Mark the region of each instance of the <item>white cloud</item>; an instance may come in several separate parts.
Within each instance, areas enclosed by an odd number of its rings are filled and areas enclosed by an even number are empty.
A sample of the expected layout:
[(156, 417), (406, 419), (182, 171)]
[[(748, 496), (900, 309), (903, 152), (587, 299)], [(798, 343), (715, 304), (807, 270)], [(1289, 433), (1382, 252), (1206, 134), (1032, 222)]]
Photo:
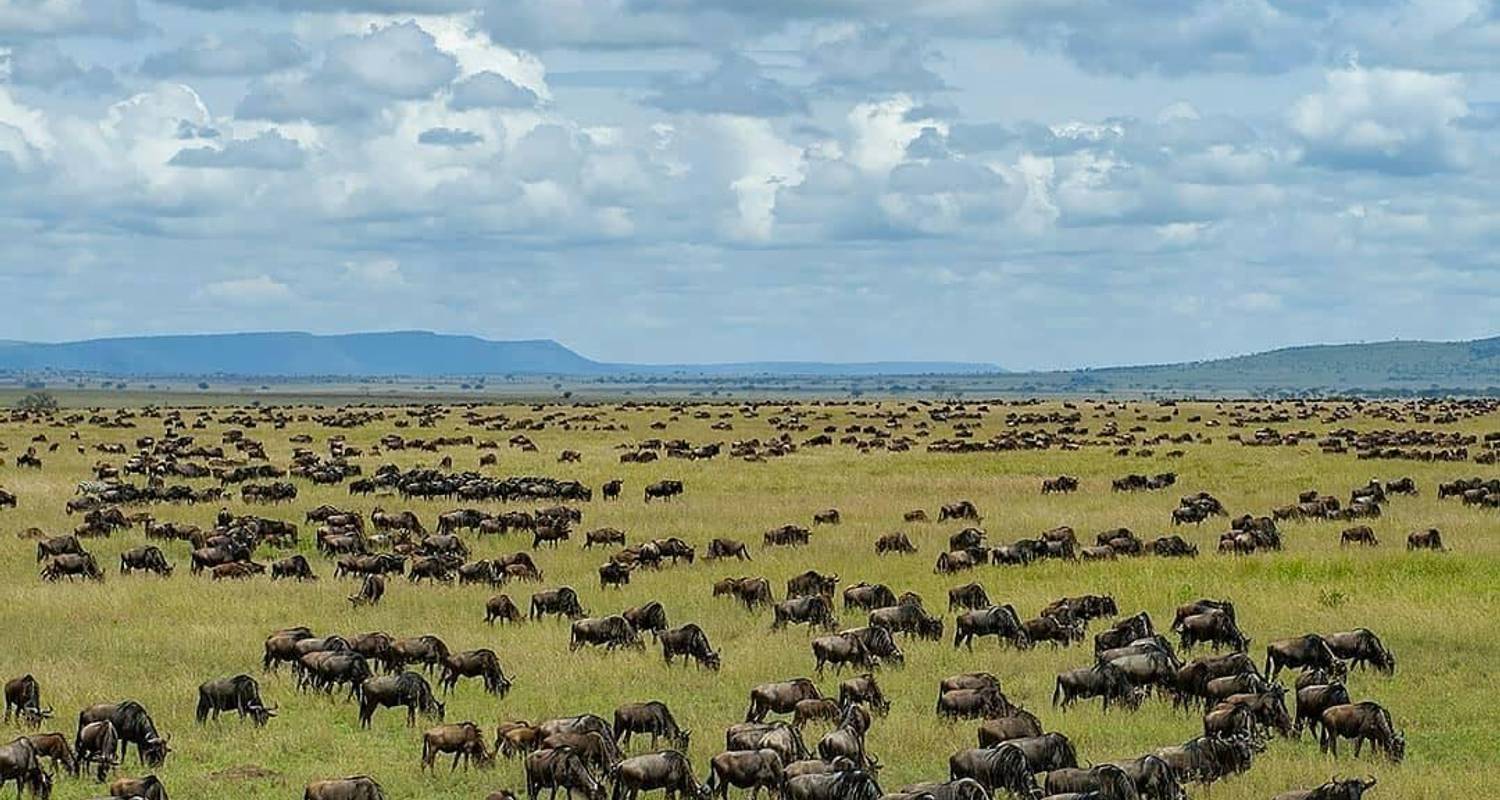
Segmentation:
[(1366, 169), (1399, 174), (1417, 174), (1464, 168), (1470, 156), (1465, 136), (1453, 123), (1469, 114), (1463, 78), (1457, 75), (1439, 75), (1410, 70), (1370, 69), (1355, 67), (1328, 72), (1326, 90), (1302, 97), (1290, 112), (1289, 125), (1304, 145), (1308, 162), (1339, 169)]
[(210, 299), (237, 305), (263, 305), (287, 300), (293, 296), (289, 286), (266, 275), (262, 274), (253, 277), (230, 279), (208, 283), (202, 287), (201, 294)]

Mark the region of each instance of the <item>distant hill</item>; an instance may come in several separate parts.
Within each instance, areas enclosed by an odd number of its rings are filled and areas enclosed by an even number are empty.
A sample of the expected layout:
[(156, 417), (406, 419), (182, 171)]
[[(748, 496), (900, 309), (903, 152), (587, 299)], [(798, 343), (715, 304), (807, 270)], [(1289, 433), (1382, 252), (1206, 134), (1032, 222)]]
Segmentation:
[(864, 363), (769, 362), (734, 364), (676, 365), (611, 364), (590, 360), (552, 340), (496, 341), (467, 336), (407, 331), (334, 335), (282, 332), (128, 337), (53, 343), (0, 341), (0, 370), (15, 372), (83, 372), (117, 376), (169, 375), (304, 376), (431, 376), (501, 374), (579, 376), (628, 375), (790, 375), (843, 376), (934, 373), (965, 374), (1001, 371), (995, 365), (951, 362), (886, 362)]

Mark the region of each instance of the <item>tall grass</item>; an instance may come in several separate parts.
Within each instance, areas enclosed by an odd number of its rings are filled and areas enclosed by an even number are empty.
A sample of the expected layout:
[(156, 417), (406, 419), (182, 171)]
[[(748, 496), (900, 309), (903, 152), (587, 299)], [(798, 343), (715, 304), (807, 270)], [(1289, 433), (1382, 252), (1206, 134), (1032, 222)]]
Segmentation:
[[(589, 711), (608, 717), (623, 702), (660, 698), (694, 734), (690, 753), (701, 774), (720, 747), (724, 727), (743, 718), (749, 686), (811, 673), (810, 636), (801, 629), (771, 632), (768, 613), (749, 613), (708, 591), (713, 579), (735, 574), (766, 575), (781, 596), (787, 578), (809, 567), (920, 593), (932, 610), (946, 609), (946, 588), (974, 579), (1027, 616), (1066, 593), (1108, 592), (1127, 614), (1145, 608), (1164, 627), (1177, 603), (1200, 596), (1233, 598), (1256, 654), (1274, 637), (1368, 626), (1380, 634), (1401, 660), (1394, 678), (1355, 672), (1350, 693), (1386, 704), (1410, 740), (1406, 764), (1320, 755), (1313, 740), (1274, 742), (1249, 773), (1214, 787), (1216, 798), (1259, 798), (1340, 775), (1375, 773), (1380, 797), (1462, 797), (1500, 777), (1495, 666), (1500, 660), (1500, 514), (1436, 500), (1436, 481), (1496, 471), (1467, 464), (1357, 461), (1304, 447), (1243, 448), (1225, 440), (1226, 427), (1140, 422), (1152, 432), (1209, 432), (1215, 443), (1187, 446), (1183, 459), (1113, 457), (1110, 448), (993, 454), (859, 453), (848, 447), (811, 448), (760, 464), (728, 459), (619, 465), (615, 445), (649, 437), (681, 437), (696, 442), (774, 436), (767, 410), (754, 420), (731, 415), (731, 433), (708, 428), (728, 407), (717, 407), (711, 420), (661, 410), (596, 409), (601, 419), (531, 432), (538, 454), (503, 448), (509, 433), (470, 430), (456, 412), (434, 428), (404, 428), (404, 436), (474, 435), (503, 442), (496, 475), (547, 474), (597, 485), (614, 476), (626, 479), (624, 500), (586, 504), (583, 528), (618, 526), (634, 541), (677, 535), (700, 547), (715, 535), (747, 540), (754, 562), (699, 563), (637, 574), (625, 589), (600, 591), (595, 571), (606, 553), (581, 550), (581, 539), (534, 554), (550, 585), (573, 584), (593, 613), (612, 613), (654, 598), (664, 602), (673, 625), (697, 621), (724, 655), (721, 673), (663, 665), (659, 652), (568, 652), (565, 621), (489, 627), (481, 621), (488, 588), (393, 584), (380, 607), (353, 610), (344, 599), (356, 584), (331, 579), (331, 565), (302, 544), (323, 579), (316, 584), (216, 583), (187, 575), (187, 544), (165, 546), (179, 570), (170, 580), (117, 575), (118, 553), (141, 542), (140, 529), (86, 542), (110, 573), (104, 584), (43, 584), (37, 577), (32, 545), (8, 534), (31, 525), (59, 535), (77, 523), (61, 509), (99, 454), (76, 454), (63, 426), (0, 424), (8, 465), (38, 432), (64, 444), (39, 473), (0, 466), (0, 484), (21, 496), (21, 508), (0, 510), (0, 678), (33, 673), (59, 717), (48, 726), (72, 734), (76, 711), (91, 703), (133, 698), (147, 705), (176, 751), (160, 774), (175, 798), (297, 798), (308, 779), (363, 773), (377, 777), (392, 798), (475, 798), (499, 787), (522, 787), (518, 763), (501, 762), (494, 771), (420, 773), (420, 729), (406, 729), (402, 712), (378, 712), (372, 730), (360, 731), (351, 704), (295, 692), (289, 676), (260, 674), (261, 641), (274, 628), (304, 623), (323, 633), (438, 634), (455, 649), (494, 648), (517, 685), (502, 701), (466, 681), (449, 701), (447, 720), (537, 719)], [(1099, 529), (1126, 526), (1146, 538), (1168, 532), (1168, 513), (1182, 493), (1210, 490), (1234, 513), (1264, 513), (1310, 486), (1341, 496), (1372, 477), (1415, 476), (1423, 494), (1395, 498), (1374, 526), (1383, 543), (1375, 549), (1340, 549), (1337, 523), (1288, 524), (1285, 552), (1237, 558), (1213, 554), (1223, 520), (1179, 530), (1204, 552), (1191, 562), (1142, 558), (1101, 564), (1042, 563), (1028, 568), (982, 567), (970, 576), (937, 576), (931, 566), (956, 524), (902, 524), (902, 512), (967, 497), (979, 504), (991, 542), (1008, 541), (1066, 523), (1090, 540)], [(946, 776), (947, 755), (975, 742), (975, 724), (939, 722), (933, 712), (937, 680), (956, 671), (988, 670), (1002, 677), (1008, 695), (1075, 740), (1081, 757), (1094, 762), (1133, 755), (1197, 735), (1199, 719), (1153, 701), (1135, 714), (1049, 707), (1055, 673), (1090, 662), (1087, 646), (1022, 652), (997, 647), (991, 638), (968, 654), (945, 643), (905, 642), (907, 665), (878, 676), (895, 709), (869, 733), (885, 788)], [(240, 671), (256, 675), (281, 714), (263, 731), (229, 718), (203, 727), (192, 722), (198, 683)], [(348, 497), (344, 489), (300, 483), (297, 503), (275, 508), (230, 508), (300, 521), (305, 509), (326, 502), (367, 512), (375, 506), (415, 508), (428, 523), (455, 503)], [(843, 511), (844, 524), (816, 528), (811, 547), (763, 549), (760, 532), (831, 506)], [(278, 430), (266, 424), (248, 431), (286, 465), (294, 433), (310, 433), (321, 451), (332, 431), (303, 419)], [(1179, 485), (1164, 492), (1123, 495), (1108, 491), (1113, 476), (1177, 470)], [(875, 558), (873, 539), (900, 528), (922, 549), (916, 556)], [(684, 480), (687, 494), (676, 502), (642, 504), (641, 487), (665, 476)], [(1406, 532), (1439, 527), (1452, 552), (1411, 554), (1403, 548)], [(803, 406), (811, 431), (850, 424), (859, 408)], [(151, 419), (132, 431), (80, 427), (85, 446), (159, 433)], [(527, 548), (529, 537), (471, 538), (477, 558)], [(404, 415), (393, 409), (386, 422), (342, 432), (366, 451)], [(359, 459), (368, 473), (381, 463), (433, 464), (436, 454), (401, 451)], [(1042, 476), (1079, 475), (1084, 489), (1073, 496), (1039, 495)], [(152, 508), (162, 518), (210, 526), (215, 507)], [(102, 793), (86, 780), (62, 780), (53, 797), (72, 800)], [(459, 469), (476, 468), (479, 450), (450, 448)], [(1491, 418), (1444, 426), (1477, 432), (1496, 429)], [(226, 424), (194, 432), (202, 443), (216, 444)], [(555, 463), (564, 447), (584, 452), (582, 464)], [(1228, 423), (1223, 410), (1206, 404), (1190, 411)], [(981, 438), (1004, 430), (999, 413), (986, 419)], [(510, 417), (540, 419), (545, 411), (510, 406)], [(532, 585), (505, 588), (523, 609)], [(825, 691), (836, 691), (837, 677), (818, 679)], [(610, 421), (629, 430), (597, 430)]]

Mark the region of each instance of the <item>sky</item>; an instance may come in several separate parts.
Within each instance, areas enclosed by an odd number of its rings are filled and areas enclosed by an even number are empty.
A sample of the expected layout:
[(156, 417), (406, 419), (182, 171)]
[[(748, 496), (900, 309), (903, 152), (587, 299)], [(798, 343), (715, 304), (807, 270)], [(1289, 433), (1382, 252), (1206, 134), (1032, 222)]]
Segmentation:
[(1021, 369), (1193, 360), (1314, 342), (1477, 338), (1500, 329), (1500, 0), (170, 0), (0, 0), (0, 338), (51, 341), (136, 334), (266, 330), (347, 331), (425, 329), (498, 338), (553, 338), (594, 359), (631, 362), (929, 359), (983, 361)]

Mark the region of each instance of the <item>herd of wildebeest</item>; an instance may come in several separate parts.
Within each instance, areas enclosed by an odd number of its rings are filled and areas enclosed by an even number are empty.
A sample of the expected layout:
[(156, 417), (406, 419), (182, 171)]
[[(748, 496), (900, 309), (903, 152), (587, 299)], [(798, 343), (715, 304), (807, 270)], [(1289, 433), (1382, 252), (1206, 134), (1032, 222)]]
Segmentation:
[[(1305, 728), (1331, 756), (1343, 740), (1399, 763), (1406, 753), (1399, 706), (1351, 694), (1345, 683), (1351, 668), (1393, 675), (1397, 660), (1373, 626), (1339, 631), (1265, 631), (1274, 637), (1256, 649), (1230, 598), (1204, 598), (1174, 607), (1121, 610), (1109, 595), (1064, 596), (1029, 614), (991, 598), (980, 581), (951, 587), (946, 606), (881, 583), (850, 581), (811, 567), (779, 586), (753, 573), (683, 583), (764, 616), (769, 629), (808, 626), (811, 673), (851, 671), (827, 694), (808, 676), (750, 686), (744, 719), (726, 727), (723, 750), (699, 770), (686, 754), (690, 737), (666, 704), (653, 700), (533, 722), (515, 718), (492, 729), (470, 721), (446, 722), (444, 697), (466, 678), (501, 699), (514, 685), (493, 648), (457, 649), (436, 636), (321, 631), (300, 625), (267, 632), (259, 671), (289, 670), (299, 691), (343, 697), (363, 728), (384, 708), (404, 708), (408, 727), (429, 720), (418, 741), (421, 767), (491, 766), (498, 758), (522, 759), (528, 800), (544, 791), (627, 800), (660, 789), (670, 798), (727, 798), (731, 786), (794, 800), (981, 800), (994, 797), (1179, 800), (1190, 783), (1206, 785), (1249, 769), (1271, 737), (1301, 738)], [(81, 454), (89, 446), (101, 456), (65, 506), (77, 526), (67, 534), (27, 529), (42, 581), (107, 580), (89, 540), (140, 534), (144, 542), (121, 553), (118, 573), (175, 576), (168, 543), (186, 543), (188, 572), (208, 580), (316, 581), (320, 574), (358, 582), (348, 600), (357, 607), (382, 603), (389, 580), (493, 586), (483, 620), (508, 625), (559, 617), (569, 620), (569, 648), (645, 649), (648, 635), (665, 660), (717, 671), (725, 658), (699, 623), (669, 620), (670, 596), (612, 613), (590, 613), (573, 586), (550, 584), (533, 555), (569, 541), (608, 551), (596, 574), (601, 590), (629, 583), (634, 574), (708, 561), (753, 571), (753, 548), (796, 548), (839, 527), (845, 515), (831, 507), (765, 531), (758, 543), (720, 536), (697, 547), (676, 536), (633, 541), (621, 530), (583, 525), (596, 490), (577, 481), (454, 470), (450, 455), (433, 467), (380, 466), (366, 476), (356, 458), (367, 454), (335, 434), (322, 455), (303, 434), (288, 465), (274, 465), (254, 432), (290, 422), (293, 411), (234, 409), (188, 414), (156, 411), (16, 413), (10, 423), (47, 426), (14, 461), (17, 469), (41, 470), (68, 436)], [(1186, 739), (1113, 763), (1081, 761), (1070, 739), (1006, 696), (1004, 680), (984, 670), (951, 675), (928, 698), (885, 696), (878, 675), (907, 661), (903, 643), (949, 641), (969, 653), (988, 636), (1006, 648), (1079, 648), (1078, 667), (1056, 675), (1052, 700), (1059, 712), (1090, 700), (1127, 713), (1153, 701), (1202, 715)], [(158, 729), (147, 707), (128, 699), (82, 708), (71, 733), (27, 733), (0, 748), (0, 782), (44, 799), (63, 776), (105, 783), (110, 797), (165, 800), (168, 788), (154, 775), (112, 777), (159, 767), (170, 757), (172, 734)], [(1344, 521), (1340, 545), (1378, 546), (1370, 520), (1403, 497), (1429, 491), (1479, 509), (1500, 507), (1500, 478), (1460, 478), (1429, 487), (1403, 476), (1352, 487), (1346, 499), (1309, 490), (1262, 515), (1230, 513), (1209, 491), (1182, 495), (1163, 523), (1196, 526), (1225, 517), (1219, 552), (1236, 556), (1283, 548), (1280, 521)], [(959, 524), (932, 567), (943, 576), (1038, 561), (1197, 557), (1199, 548), (1175, 533), (1146, 540), (1125, 527), (1103, 531), (1090, 544), (1064, 525), (1012, 542), (989, 542), (978, 503), (951, 497), (936, 508), (937, 522)], [(978, 721), (975, 745), (955, 751), (936, 779), (887, 792), (865, 734), (896, 705), (930, 703), (940, 719)], [(1374, 433), (1346, 430), (1319, 441), (1324, 452), (1413, 459), (1491, 463), (1500, 439), (1404, 430)], [(935, 453), (1077, 446), (1085, 431), (1064, 411), (1039, 420), (1013, 412), (1010, 430), (983, 443), (974, 440), (958, 406), (940, 411), (957, 434), (927, 445)], [(255, 726), (277, 725), (278, 710), (250, 672), (206, 677), (192, 702), (200, 724), (228, 713)], [(813, 435), (733, 442), (729, 455), (753, 461), (834, 443), (900, 452), (917, 442), (873, 423)], [(378, 508), (367, 514), (326, 503), (285, 519), (303, 481), (380, 497), (386, 505), (446, 501), (450, 511)], [(46, 676), (27, 674), (5, 682), (5, 721), (38, 731), (58, 716), (45, 701)], [(624, 449), (620, 462), (719, 458), (723, 445), (651, 440)], [(310, 782), (304, 800), (370, 800), (387, 796), (375, 777), (355, 776)], [(1278, 795), (1281, 800), (1358, 800), (1376, 780), (1334, 777), (1324, 784)], [(421, 440), (391, 433), (368, 454), (410, 449), (433, 452), (458, 443), (493, 452), (501, 443), (473, 437)], [(513, 534), (528, 536), (530, 548), (487, 560), (470, 557), (473, 540)], [(296, 412), (334, 431), (384, 418), (385, 410)], [(159, 521), (149, 510), (156, 503), (215, 504), (201, 525)], [(1165, 492), (1178, 483), (1175, 473), (1121, 476), (1108, 488), (1115, 492)], [(673, 502), (693, 490), (681, 480), (657, 480), (633, 489), (644, 503)], [(907, 533), (891, 533), (859, 546), (896, 559), (919, 552)], [(535, 449), (524, 428), (469, 408), (464, 418), (489, 430), (517, 430), (507, 446)], [(1248, 447), (1298, 443), (1309, 436), (1261, 431), (1235, 439)], [(1140, 441), (1111, 424), (1108, 434), (1127, 453), (1187, 439)], [(1411, 531), (1407, 549), (1446, 550), (1436, 528)], [(1042, 494), (1079, 492), (1080, 479), (1064, 475), (1041, 480)], [(423, 426), (451, 410), (431, 406), (405, 415), (396, 427)], [(624, 478), (599, 485), (600, 502), (627, 502)], [(121, 442), (107, 434), (150, 422), (162, 430)], [(225, 504), (237, 493), (242, 503), (267, 505), (266, 515), (233, 513)], [(867, 616), (867, 624), (840, 630), (838, 606)], [(195, 434), (211, 421), (231, 426), (216, 443)], [(809, 429), (787, 407), (775, 423), (785, 431)], [(0, 488), (0, 514), (31, 501)], [(891, 525), (928, 523), (928, 511), (913, 509)], [(110, 441), (86, 443), (77, 431), (86, 424)], [(631, 755), (631, 736), (650, 738), (649, 752)], [(1027, 422), (1063, 425), (1051, 433), (1027, 432)], [(311, 526), (314, 560), (297, 550)], [(534, 586), (523, 604), (510, 596), (523, 583)], [(601, 423), (575, 411), (570, 424)], [(480, 457), (480, 469), (498, 463), (492, 452)], [(809, 723), (826, 732), (804, 740)], [(1263, 415), (1287, 413), (1267, 403)]]

